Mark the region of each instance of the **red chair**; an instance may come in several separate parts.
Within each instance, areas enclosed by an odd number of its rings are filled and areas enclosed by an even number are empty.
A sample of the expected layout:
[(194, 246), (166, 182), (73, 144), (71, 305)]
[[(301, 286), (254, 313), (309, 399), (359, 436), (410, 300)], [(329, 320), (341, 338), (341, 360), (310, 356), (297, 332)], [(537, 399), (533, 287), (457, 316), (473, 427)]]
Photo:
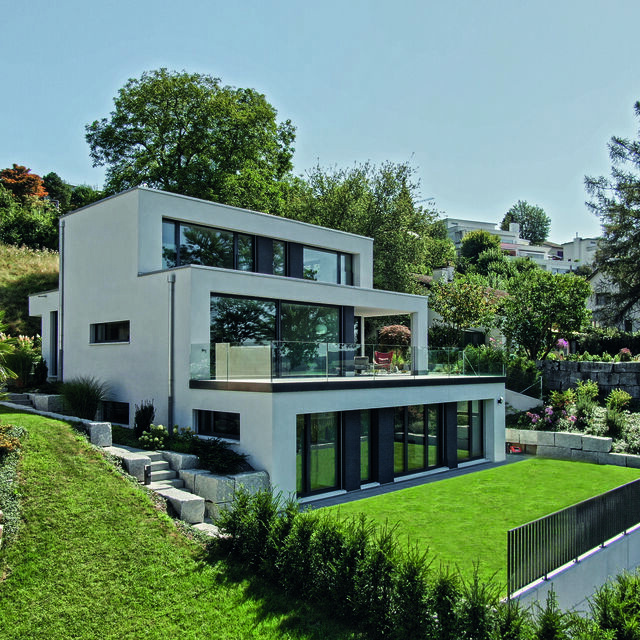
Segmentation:
[(386, 369), (389, 373), (391, 367), (393, 352), (382, 352), (374, 351), (374, 369)]

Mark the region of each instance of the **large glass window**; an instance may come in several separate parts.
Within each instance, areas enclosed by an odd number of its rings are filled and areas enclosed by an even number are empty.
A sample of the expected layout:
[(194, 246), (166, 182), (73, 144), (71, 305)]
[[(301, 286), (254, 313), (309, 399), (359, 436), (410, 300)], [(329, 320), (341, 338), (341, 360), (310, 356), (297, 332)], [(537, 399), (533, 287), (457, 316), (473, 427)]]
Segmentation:
[(340, 351), (331, 347), (340, 341), (339, 322), (339, 309), (335, 307), (315, 306), (315, 305), (281, 302), (279, 355), (281, 375), (318, 375), (331, 374), (340, 367)]
[(237, 269), (243, 271), (254, 271), (254, 238), (255, 237), (243, 234), (237, 234)]
[(297, 490), (300, 495), (338, 488), (340, 481), (339, 469), (340, 455), (340, 412), (324, 412), (312, 414), (298, 415), (296, 420), (297, 442)]
[(338, 283), (338, 255), (334, 252), (317, 249), (309, 247), (303, 247), (303, 278), (316, 281), (334, 283)]
[(179, 258), (180, 264), (193, 264), (230, 269), (234, 269), (234, 236), (233, 232), (192, 225), (180, 225), (180, 237)]
[(437, 466), (441, 463), (440, 448), (440, 414), (438, 405), (414, 405), (405, 407), (396, 407), (394, 418), (394, 471), (396, 475), (418, 471), (428, 468)]
[(285, 260), (286, 252), (286, 245), (285, 241), (273, 240), (273, 256), (272, 271), (273, 275), (286, 276), (286, 264)]
[(162, 229), (162, 234), (163, 248), (162, 252), (163, 264), (163, 269), (172, 268), (178, 266), (178, 262), (176, 236), (176, 231), (177, 227), (175, 222), (166, 220), (163, 220)]
[(484, 454), (483, 447), (483, 429), (482, 412), (483, 406), (481, 401), (462, 401), (458, 402), (457, 419), (457, 444), (458, 462), (463, 462), (480, 457)]
[(371, 480), (372, 470), (372, 466), (371, 462), (372, 456), (371, 427), (371, 410), (360, 410), (360, 468), (361, 470), (360, 479), (362, 483), (366, 483)]

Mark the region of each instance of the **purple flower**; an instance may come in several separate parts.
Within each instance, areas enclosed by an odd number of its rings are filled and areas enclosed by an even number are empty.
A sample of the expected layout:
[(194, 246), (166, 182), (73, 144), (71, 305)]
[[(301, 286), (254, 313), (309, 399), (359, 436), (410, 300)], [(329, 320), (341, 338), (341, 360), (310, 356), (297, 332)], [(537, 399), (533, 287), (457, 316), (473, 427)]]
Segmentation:
[(545, 408), (545, 412), (546, 416), (551, 416), (553, 415), (553, 411), (552, 407), (549, 406)]
[(568, 420), (573, 423), (576, 422), (577, 418), (575, 415), (572, 415), (568, 417)]
[(564, 349), (568, 347), (568, 341), (562, 338), (559, 338), (556, 344), (558, 348), (560, 348)]

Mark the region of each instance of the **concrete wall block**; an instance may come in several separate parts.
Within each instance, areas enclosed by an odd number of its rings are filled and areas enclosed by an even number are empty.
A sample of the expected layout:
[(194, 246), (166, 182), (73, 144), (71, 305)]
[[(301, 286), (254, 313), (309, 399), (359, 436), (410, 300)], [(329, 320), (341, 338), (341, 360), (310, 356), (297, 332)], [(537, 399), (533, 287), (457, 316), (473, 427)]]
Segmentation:
[(613, 364), (613, 371), (619, 373), (631, 373), (636, 375), (640, 373), (640, 362), (617, 362)]
[(251, 495), (260, 491), (264, 491), (270, 489), (269, 477), (266, 471), (252, 471), (250, 472), (243, 472), (232, 476), (235, 481), (235, 490), (237, 490), (241, 487), (248, 491)]
[(630, 454), (625, 454), (626, 458), (626, 465), (627, 467), (636, 468), (636, 469), (640, 468), (640, 455)]
[(199, 460), (197, 455), (181, 453), (170, 451), (162, 451), (163, 459), (168, 462), (171, 468), (176, 471), (179, 471), (183, 469), (194, 469), (198, 467)]
[(517, 429), (509, 428), (505, 428), (505, 441), (512, 443), (519, 443), (521, 442), (520, 438), (521, 430)]
[(531, 430), (520, 430), (520, 443), (528, 445), (538, 445), (538, 434), (539, 432)]
[(582, 447), (583, 451), (602, 452), (610, 452), (613, 438), (586, 435), (582, 435)]
[(63, 409), (62, 395), (53, 395), (34, 393), (28, 395), (33, 405), (36, 410), (60, 413)]
[(596, 380), (600, 386), (617, 387), (620, 383), (620, 378), (619, 374), (601, 372), (594, 375)]
[(582, 435), (580, 434), (563, 432), (556, 432), (555, 435), (555, 442), (556, 446), (562, 447), (566, 447), (574, 449), (582, 449)]
[(620, 466), (627, 466), (627, 457), (625, 454), (611, 453), (606, 453), (598, 452), (598, 464), (604, 464)]
[(537, 455), (541, 457), (563, 460), (570, 460), (572, 455), (572, 451), (570, 447), (547, 446), (537, 446)]
[(613, 372), (613, 363), (597, 362), (580, 362), (578, 363), (565, 363), (568, 364), (578, 364), (580, 372), (591, 373), (604, 373), (608, 374)]
[(93, 422), (88, 424), (89, 435), (91, 444), (102, 447), (108, 447), (112, 446), (112, 427), (110, 422)]
[(188, 492), (175, 488), (167, 488), (165, 489), (155, 489), (157, 493), (167, 499), (175, 511), (179, 519), (192, 524), (203, 522), (205, 513), (205, 502), (203, 498)]
[(221, 502), (232, 502), (235, 488), (235, 482), (233, 478), (228, 476), (222, 476), (211, 474), (206, 475), (195, 475), (195, 493), (206, 500), (218, 503)]
[(537, 431), (537, 441), (538, 445), (549, 446), (555, 446), (556, 443), (555, 440), (556, 433), (548, 431)]
[(228, 510), (231, 506), (232, 502), (227, 502), (217, 503), (209, 501), (205, 501), (205, 512), (207, 517), (215, 521), (219, 518), (222, 511)]
[(598, 452), (591, 451), (587, 451), (576, 449), (571, 449), (571, 460), (576, 461), (597, 464), (599, 461)]
[(185, 484), (185, 488), (189, 491), (194, 492), (195, 490), (195, 480), (197, 476), (204, 475), (211, 475), (209, 471), (201, 469), (183, 469), (178, 471), (179, 478), (183, 480)]
[(120, 456), (123, 462), (123, 466), (129, 475), (133, 476), (140, 482), (144, 482), (144, 470), (145, 466), (150, 465), (151, 461), (149, 457), (141, 454), (135, 454), (126, 452), (126, 455)]

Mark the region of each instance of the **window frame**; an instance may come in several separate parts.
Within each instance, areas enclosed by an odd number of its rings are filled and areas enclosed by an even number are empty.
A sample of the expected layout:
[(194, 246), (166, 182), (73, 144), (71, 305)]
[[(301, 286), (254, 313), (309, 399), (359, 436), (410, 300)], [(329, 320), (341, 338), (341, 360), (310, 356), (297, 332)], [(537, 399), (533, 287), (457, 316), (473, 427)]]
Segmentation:
[[(118, 321), (113, 321), (90, 324), (90, 329), (89, 344), (129, 344), (131, 341), (131, 331), (130, 320), (122, 320)], [(119, 325), (126, 325), (126, 331), (127, 335), (126, 339), (120, 339), (120, 335), (115, 339), (107, 337), (109, 331), (118, 330)]]

